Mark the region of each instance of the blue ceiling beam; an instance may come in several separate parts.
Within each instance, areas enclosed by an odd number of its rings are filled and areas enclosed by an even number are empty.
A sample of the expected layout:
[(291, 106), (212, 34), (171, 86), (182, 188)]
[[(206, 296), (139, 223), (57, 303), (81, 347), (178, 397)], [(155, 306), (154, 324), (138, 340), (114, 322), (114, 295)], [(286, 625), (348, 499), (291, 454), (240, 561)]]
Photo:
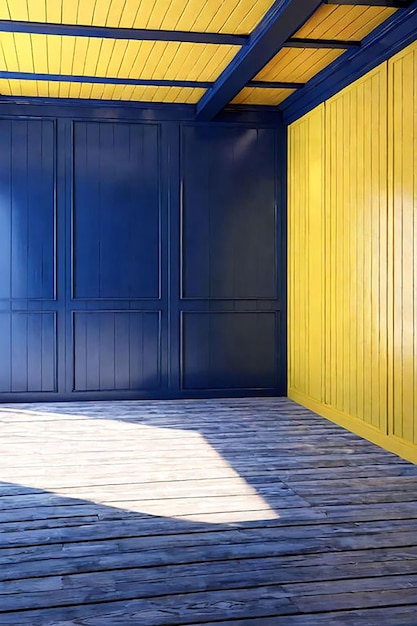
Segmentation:
[(238, 35), (222, 33), (174, 31), (147, 29), (122, 28), (98, 26), (89, 26), (65, 24), (46, 23), (26, 21), (0, 20), (0, 32), (5, 32), (82, 37), (103, 38), (121, 40), (136, 40), (141, 41), (146, 40), (172, 42), (183, 42), (207, 44), (216, 44), (241, 46), (247, 44), (249, 40), (249, 35)]
[[(19, 72), (9, 71), (0, 71), (0, 79), (9, 80), (65, 82), (100, 84), (106, 85), (145, 86), (191, 88), (197, 88), (206, 89), (212, 87), (215, 83), (204, 81), (172, 80), (160, 79), (139, 79), (82, 75), (51, 74), (45, 73)], [(303, 87), (305, 83), (281, 82), (253, 81), (247, 83), (249, 87), (269, 89), (270, 88), (297, 89)]]
[(305, 83), (295, 82), (290, 82), (268, 81), (250, 81), (247, 86), (254, 88), (260, 88), (269, 89), (273, 88), (278, 89), (299, 89), (304, 87)]
[(297, 38), (290, 38), (284, 45), (285, 48), (291, 47), (292, 48), (302, 48), (325, 49), (345, 49), (356, 48), (360, 47), (361, 43), (360, 41), (331, 40), (325, 39), (315, 39), (307, 38), (309, 39)]
[(137, 79), (80, 75), (46, 74), (42, 73), (19, 72), (0, 71), (0, 79), (12, 80), (31, 80), (40, 81), (65, 82), (103, 84), (107, 84), (131, 86), (147, 86), (191, 88), (207, 88), (212, 86), (213, 82), (206, 82), (179, 80)]
[(415, 0), (408, 9), (398, 11), (370, 34), (362, 40), (360, 49), (347, 51), (304, 85), (303, 89), (293, 94), (282, 103), (277, 109), (283, 112), (284, 122), (288, 124), (294, 121), (347, 86), (367, 73), (417, 39), (417, 0)]
[(412, 0), (323, 0), (325, 4), (332, 5), (350, 5), (365, 6), (369, 7), (371, 6), (376, 7), (395, 8), (399, 9), (406, 8), (412, 4)]
[(276, 0), (270, 9), (250, 36), (249, 43), (238, 52), (232, 61), (216, 81), (214, 85), (203, 97), (198, 104), (196, 116), (198, 120), (207, 121), (212, 120), (275, 55), (283, 46), (286, 42), (315, 11), (320, 5), (323, 0)]

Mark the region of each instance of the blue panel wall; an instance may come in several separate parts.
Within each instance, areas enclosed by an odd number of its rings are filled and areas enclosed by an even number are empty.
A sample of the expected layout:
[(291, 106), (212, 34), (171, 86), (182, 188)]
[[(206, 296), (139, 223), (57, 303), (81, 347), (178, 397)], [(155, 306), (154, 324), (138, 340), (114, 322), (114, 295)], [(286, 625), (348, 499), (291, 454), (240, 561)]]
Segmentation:
[(160, 220), (160, 189), (159, 174), (160, 152), (159, 129), (157, 125), (117, 123), (86, 123), (76, 122), (74, 129), (74, 297), (79, 298), (150, 298), (157, 299), (160, 293), (159, 262), (161, 240), (159, 236)]
[(0, 393), (36, 393), (57, 391), (57, 362), (56, 321), (58, 306), (56, 299), (56, 214), (55, 191), (55, 123), (50, 120), (22, 120), (0, 119)]
[(156, 390), (160, 388), (160, 323), (159, 314), (154, 312), (120, 311), (91, 311), (74, 313), (75, 379), (73, 388), (77, 391), (101, 391)]
[(183, 235), (183, 278), (182, 293), (185, 298), (222, 299), (275, 299), (277, 287), (276, 274), (276, 216), (275, 133), (270, 130), (198, 127), (187, 126), (183, 130), (182, 170), (183, 184), (182, 211)]
[(236, 120), (207, 125), (163, 117), (156, 112), (140, 115), (117, 109), (111, 114), (97, 110), (47, 110), (48, 118), (40, 105), (18, 119), (12, 113), (0, 120), (0, 349), (0, 400), (179, 397), (285, 393), (285, 207), (283, 201), (285, 134), (280, 126), (239, 116)]

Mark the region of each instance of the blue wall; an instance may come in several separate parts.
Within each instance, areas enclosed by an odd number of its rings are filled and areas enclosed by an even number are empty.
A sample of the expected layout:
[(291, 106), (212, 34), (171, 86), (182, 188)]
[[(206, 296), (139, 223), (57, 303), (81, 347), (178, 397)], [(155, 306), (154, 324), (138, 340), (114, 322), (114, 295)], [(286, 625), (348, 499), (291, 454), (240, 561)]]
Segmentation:
[(19, 108), (20, 117), (9, 114), (0, 118), (0, 400), (171, 397), (266, 394), (285, 394), (285, 212), (283, 183), (285, 176), (285, 136), (282, 127), (242, 118), (209, 125), (171, 119), (149, 112), (136, 120), (133, 113), (68, 110), (60, 117), (41, 107)]

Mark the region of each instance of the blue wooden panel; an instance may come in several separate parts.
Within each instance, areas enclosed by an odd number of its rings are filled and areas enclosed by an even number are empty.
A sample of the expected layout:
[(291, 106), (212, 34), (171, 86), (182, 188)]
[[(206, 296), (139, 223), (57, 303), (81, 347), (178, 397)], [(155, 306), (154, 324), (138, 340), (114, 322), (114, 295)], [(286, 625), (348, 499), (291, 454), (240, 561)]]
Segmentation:
[(186, 298), (213, 299), (276, 299), (276, 189), (275, 132), (267, 129), (186, 126), (182, 135), (182, 176), (183, 186), (182, 209), (183, 237), (182, 264), (182, 295)]
[(105, 391), (156, 390), (160, 387), (160, 313), (151, 311), (86, 311), (74, 313), (74, 391)]
[(1, 353), (0, 366), (0, 392), (12, 393), (49, 392), (56, 391), (56, 325), (55, 312), (0, 312), (0, 349)]
[(55, 293), (55, 188), (54, 182), (55, 146), (54, 122), (50, 121), (26, 120), (0, 120), (0, 298), (54, 299)]
[(277, 345), (276, 312), (239, 312), (217, 313), (183, 313), (182, 326), (182, 343), (183, 347), (182, 372), (183, 389), (198, 389), (265, 389), (277, 387)]
[(75, 297), (85, 299), (141, 299), (158, 298), (160, 294), (160, 252), (159, 129), (158, 125), (115, 123), (88, 123), (76, 122), (74, 128), (74, 263), (73, 273)]

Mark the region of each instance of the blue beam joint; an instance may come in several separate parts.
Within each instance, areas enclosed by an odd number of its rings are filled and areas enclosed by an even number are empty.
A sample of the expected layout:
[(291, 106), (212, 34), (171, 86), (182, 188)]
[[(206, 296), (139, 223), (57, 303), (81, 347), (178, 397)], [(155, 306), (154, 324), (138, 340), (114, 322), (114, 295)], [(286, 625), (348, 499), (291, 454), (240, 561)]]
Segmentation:
[(200, 121), (209, 121), (213, 119), (282, 48), (287, 40), (308, 20), (321, 4), (323, 0), (276, 0), (270, 9), (250, 36), (248, 44), (240, 50), (232, 61), (215, 82), (213, 87), (203, 96), (197, 106), (196, 119)]

